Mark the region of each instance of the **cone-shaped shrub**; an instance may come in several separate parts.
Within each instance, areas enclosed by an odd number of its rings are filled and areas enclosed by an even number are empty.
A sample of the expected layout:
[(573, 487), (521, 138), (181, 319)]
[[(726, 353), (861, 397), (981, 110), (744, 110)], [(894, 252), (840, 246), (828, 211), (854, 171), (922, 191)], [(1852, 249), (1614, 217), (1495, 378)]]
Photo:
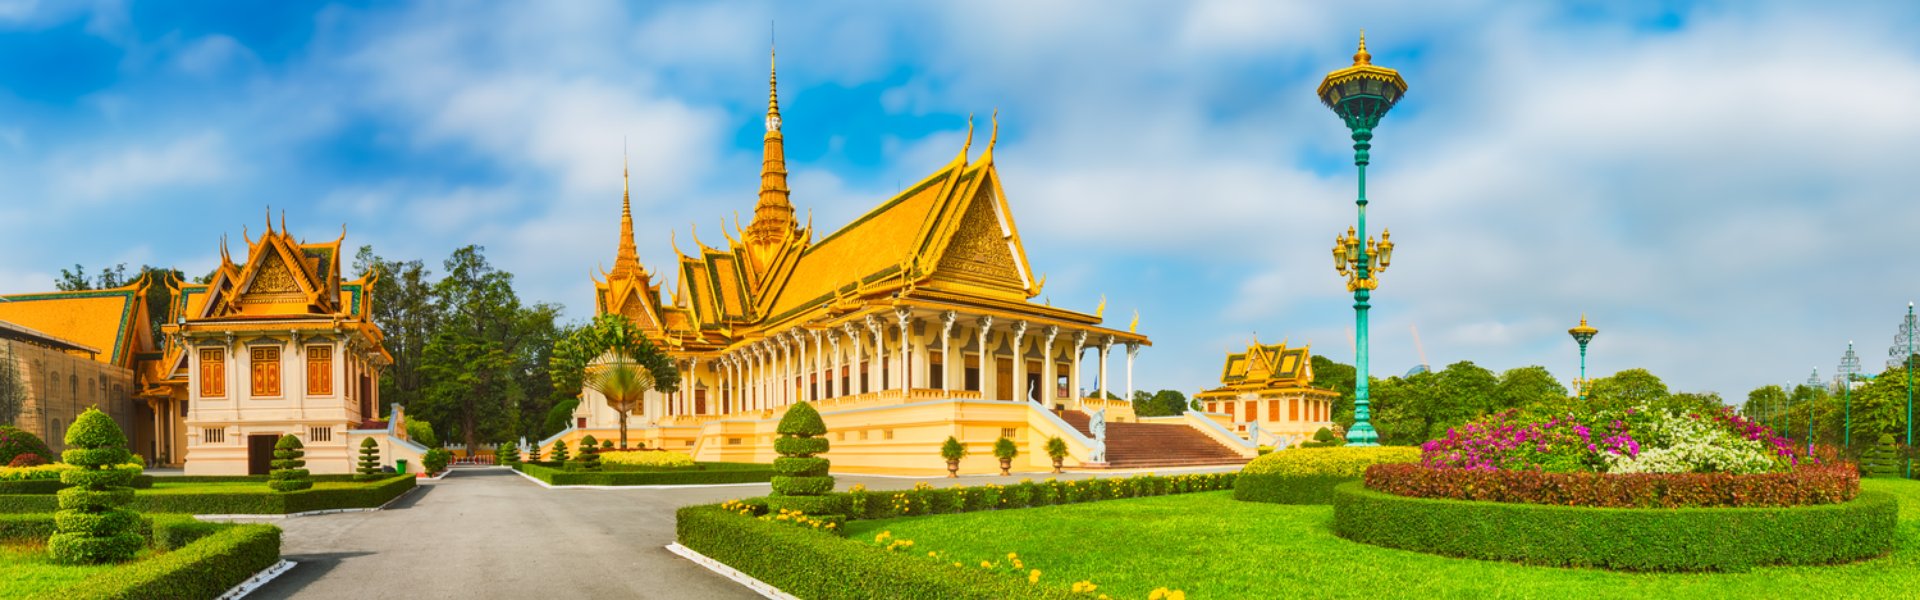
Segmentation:
[(1898, 477), (1901, 473), (1901, 465), (1894, 446), (1894, 437), (1890, 434), (1882, 434), (1874, 445), (1867, 448), (1861, 453), (1860, 468), (1867, 477)]
[(512, 463), (520, 462), (519, 452), (517, 446), (510, 442), (506, 442), (499, 445), (496, 451), (496, 463), (502, 465), (508, 465)]
[(595, 438), (590, 434), (581, 439), (579, 456), (572, 460), (568, 466), (570, 470), (589, 471), (601, 471), (601, 458), (598, 453), (599, 447)]
[(775, 476), (771, 480), (772, 494), (769, 505), (779, 504), (776, 508), (791, 508), (809, 514), (821, 514), (837, 512), (814, 497), (821, 496), (832, 490), (835, 480), (829, 475), (830, 463), (828, 459), (816, 456), (829, 450), (829, 441), (823, 436), (828, 432), (821, 417), (812, 405), (802, 402), (790, 406), (775, 430), (780, 436), (775, 443), (775, 449), (782, 456), (774, 461)]
[(276, 442), (272, 470), (269, 475), (268, 487), (278, 492), (292, 492), (310, 489), (313, 484), (309, 472), (305, 467), (303, 446), (295, 436), (288, 434), (283, 436)]
[(528, 462), (538, 462), (541, 458), (541, 450), (539, 445), (536, 443), (530, 446), (527, 459)]
[(567, 443), (563, 440), (555, 442), (551, 457), (553, 461), (564, 462), (570, 459)]
[(375, 480), (381, 478), (380, 467), (381, 452), (377, 441), (370, 437), (363, 440), (360, 450), (360, 456), (357, 469), (356, 480), (363, 481)]
[(121, 466), (131, 460), (126, 437), (113, 420), (96, 408), (89, 408), (76, 419), (66, 433), (65, 442), (69, 448), (61, 454), (65, 462), (82, 468), (61, 473), (61, 481), (72, 486), (58, 492), (59, 511), (56, 515), (56, 532), (48, 539), (48, 551), (55, 560), (66, 563), (87, 564), (126, 561), (141, 549), (145, 541), (139, 532), (140, 520), (135, 512), (121, 507), (131, 502), (134, 492), (128, 485), (139, 471)]

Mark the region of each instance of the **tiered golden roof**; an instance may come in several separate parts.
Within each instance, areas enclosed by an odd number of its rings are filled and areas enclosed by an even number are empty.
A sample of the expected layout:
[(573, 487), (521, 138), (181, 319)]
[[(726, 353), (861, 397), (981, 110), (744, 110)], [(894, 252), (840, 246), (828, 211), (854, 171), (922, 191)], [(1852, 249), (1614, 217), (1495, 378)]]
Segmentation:
[(1274, 345), (1263, 345), (1256, 340), (1251, 343), (1245, 352), (1227, 354), (1221, 376), (1222, 386), (1196, 394), (1196, 398), (1235, 397), (1245, 393), (1269, 390), (1293, 390), (1311, 387), (1314, 377), (1311, 362), (1310, 347), (1290, 348), (1284, 341)]

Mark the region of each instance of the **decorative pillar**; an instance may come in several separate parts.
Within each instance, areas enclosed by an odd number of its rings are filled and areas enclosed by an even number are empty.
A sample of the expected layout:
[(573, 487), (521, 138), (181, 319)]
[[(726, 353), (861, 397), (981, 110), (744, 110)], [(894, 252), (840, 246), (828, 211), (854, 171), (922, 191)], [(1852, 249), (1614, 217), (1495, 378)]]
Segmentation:
[(941, 367), (942, 390), (950, 395), (953, 388), (953, 366), (955, 359), (951, 351), (951, 331), (957, 319), (957, 313), (949, 309), (941, 314), (941, 342), (942, 358)]
[(811, 400), (816, 401), (825, 398), (825, 378), (822, 372), (823, 359), (822, 338), (822, 330), (811, 330), (810, 334), (813, 342), (814, 354), (812, 369), (810, 373), (809, 390)]
[(1126, 394), (1125, 399), (1130, 402), (1134, 399), (1133, 370), (1134, 361), (1139, 347), (1138, 343), (1131, 342), (1126, 343), (1126, 364), (1125, 371)]
[(698, 381), (697, 372), (699, 361), (698, 357), (693, 357), (688, 360), (688, 367), (683, 376), (683, 381), (681, 389), (681, 407), (680, 414), (687, 415), (695, 414), (695, 404), (694, 399), (696, 382)]
[(1032, 397), (1028, 394), (1023, 342), (1025, 333), (1030, 325), (1024, 319), (1013, 322), (1011, 329), (1011, 351), (1013, 358), (1013, 364), (1011, 372), (1013, 397), (1008, 399), (1024, 402), (1030, 402)]
[(1108, 359), (1113, 339), (1111, 335), (1103, 336), (1102, 342), (1099, 347), (1099, 385), (1097, 397), (1103, 400), (1107, 399), (1109, 386), (1108, 365)]
[(878, 318), (872, 314), (868, 314), (864, 320), (873, 338), (873, 352), (870, 360), (869, 379), (867, 389), (877, 391), (885, 389), (886, 354), (884, 330), (884, 326)]
[(996, 383), (997, 365), (992, 355), (989, 345), (991, 330), (994, 319), (991, 315), (983, 315), (976, 320), (978, 327), (978, 366), (979, 375), (978, 380), (982, 399), (996, 399), (997, 387)]
[(1070, 405), (1077, 409), (1084, 408), (1080, 392), (1082, 380), (1082, 359), (1088, 332), (1083, 331), (1076, 331), (1074, 337), (1072, 369), (1069, 378), (1069, 386)]
[(1045, 335), (1041, 354), (1043, 358), (1042, 365), (1041, 403), (1043, 407), (1050, 407), (1056, 400), (1058, 395), (1057, 388), (1058, 373), (1052, 350), (1054, 341), (1060, 330), (1057, 325), (1049, 325), (1042, 329)]
[(843, 323), (843, 331), (852, 347), (853, 353), (848, 368), (849, 373), (847, 377), (847, 395), (858, 395), (867, 391), (865, 374), (854, 370), (859, 369), (864, 359), (864, 352), (860, 334), (857, 327), (851, 322)]
[(792, 404), (793, 384), (792, 377), (794, 369), (793, 351), (792, 344), (787, 337), (776, 337), (780, 351), (779, 366), (775, 376), (780, 390), (776, 398), (776, 407)]
[(825, 379), (826, 399), (845, 395), (845, 391), (840, 389), (839, 380), (841, 368), (844, 363), (844, 359), (840, 345), (839, 338), (833, 330), (826, 330), (824, 333), (827, 341), (832, 348), (831, 354), (833, 358), (831, 372)]
[(912, 373), (909, 367), (911, 347), (911, 326), (912, 320), (911, 313), (907, 308), (896, 309), (900, 339), (898, 351), (898, 374), (897, 378), (904, 397), (906, 392), (912, 388)]

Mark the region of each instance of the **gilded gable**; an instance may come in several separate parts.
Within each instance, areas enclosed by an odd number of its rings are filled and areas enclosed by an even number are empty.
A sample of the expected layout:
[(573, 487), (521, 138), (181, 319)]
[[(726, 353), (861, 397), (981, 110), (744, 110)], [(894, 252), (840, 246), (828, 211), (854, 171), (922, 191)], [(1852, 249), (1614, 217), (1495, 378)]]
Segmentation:
[(1018, 270), (990, 189), (983, 185), (968, 206), (948, 247), (941, 257), (938, 270), (942, 274), (989, 283), (1023, 287)]
[(269, 252), (263, 260), (258, 272), (246, 293), (239, 301), (242, 305), (288, 303), (304, 303), (305, 298), (290, 267), (277, 252)]

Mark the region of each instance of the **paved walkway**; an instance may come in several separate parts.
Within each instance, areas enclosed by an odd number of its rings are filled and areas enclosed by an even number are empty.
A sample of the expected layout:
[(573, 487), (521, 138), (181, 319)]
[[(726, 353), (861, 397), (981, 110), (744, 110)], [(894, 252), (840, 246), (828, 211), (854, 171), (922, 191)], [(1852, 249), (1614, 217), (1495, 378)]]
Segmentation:
[[(271, 521), (284, 529), (282, 555), (299, 564), (250, 598), (350, 599), (379, 598), (758, 598), (741, 587), (663, 549), (674, 540), (674, 512), (678, 507), (768, 494), (768, 484), (620, 490), (548, 489), (504, 469), (458, 469), (441, 481), (426, 483), (384, 511), (303, 517)], [(946, 479), (837, 476), (841, 489), (860, 483), (871, 489), (906, 489), (923, 480), (941, 486), (1015, 482), (1025, 476)], [(1165, 470), (1159, 474), (1238, 470), (1233, 468)], [(1071, 473), (1060, 477), (1124, 476), (1128, 473)]]

